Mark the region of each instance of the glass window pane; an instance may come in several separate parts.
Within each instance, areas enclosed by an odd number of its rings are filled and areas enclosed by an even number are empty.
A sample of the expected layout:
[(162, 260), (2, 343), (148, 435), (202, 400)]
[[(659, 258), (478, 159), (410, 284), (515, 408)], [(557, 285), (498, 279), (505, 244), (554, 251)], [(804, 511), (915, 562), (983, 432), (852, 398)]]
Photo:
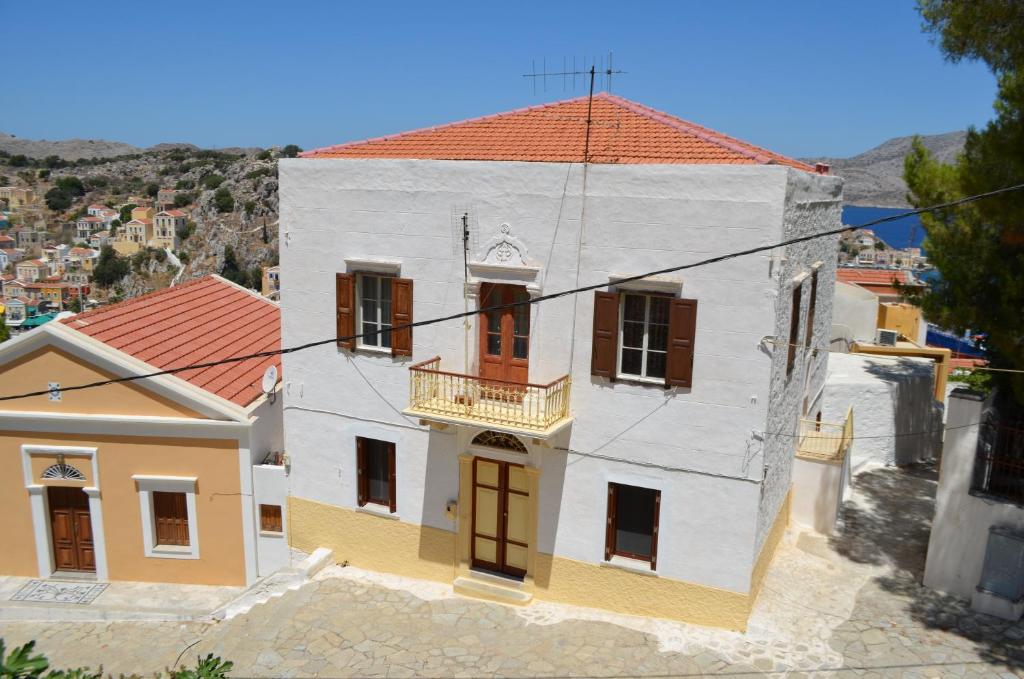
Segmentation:
[(525, 336), (529, 334), (529, 306), (520, 306), (513, 309), (513, 317), (514, 321), (513, 326), (514, 335)]
[(667, 325), (669, 316), (669, 298), (654, 296), (650, 298), (650, 323), (657, 324)]
[(642, 357), (642, 351), (634, 349), (622, 348), (621, 373), (636, 375), (641, 375)]
[(652, 350), (662, 351), (667, 350), (668, 325), (652, 324), (648, 328), (648, 348)]
[(635, 322), (625, 321), (623, 327), (623, 347), (642, 348), (643, 344), (644, 324)]
[(650, 558), (653, 541), (653, 531), (656, 491), (632, 486), (617, 485), (616, 518), (616, 552), (623, 552), (645, 558)]
[(486, 313), (487, 321), (488, 331), (500, 333), (501, 329), (501, 314), (499, 310)]
[(515, 337), (513, 347), (513, 357), (519, 359), (524, 359), (528, 358), (528, 338), (524, 337)]
[(647, 359), (647, 372), (645, 376), (655, 378), (664, 378), (666, 366), (666, 353), (658, 352), (648, 352)]
[(501, 356), (501, 335), (494, 333), (488, 333), (487, 338), (487, 353), (490, 355), (497, 356)]
[[(391, 348), (391, 331), (386, 332), (381, 332), (379, 336), (380, 340), (380, 346), (384, 348)], [(382, 324), (380, 328), (390, 327), (390, 325), (386, 325)]]
[(369, 499), (386, 503), (390, 501), (390, 490), (389, 447), (385, 442), (377, 441), (368, 441), (364, 444), (366, 448), (367, 477), (369, 488)]
[(360, 343), (369, 346), (379, 346), (379, 337), (376, 333), (377, 329), (377, 325), (375, 323), (365, 322), (362, 325), (362, 332), (364, 336), (360, 339)]
[(645, 319), (645, 312), (646, 298), (641, 295), (625, 295), (624, 312), (624, 320), (631, 321), (636, 321), (643, 322)]

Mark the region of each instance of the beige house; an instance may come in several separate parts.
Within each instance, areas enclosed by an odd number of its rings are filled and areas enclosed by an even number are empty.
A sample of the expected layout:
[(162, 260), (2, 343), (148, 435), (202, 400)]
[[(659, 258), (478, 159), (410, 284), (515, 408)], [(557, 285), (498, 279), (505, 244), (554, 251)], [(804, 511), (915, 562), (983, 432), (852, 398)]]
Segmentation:
[[(217, 276), (208, 277), (46, 325), (0, 345), (0, 395), (13, 395), (49, 387), (49, 394), (3, 402), (0, 413), (0, 530), (6, 545), (0, 553), (0, 574), (47, 578), (52, 577), (244, 586), (288, 563), (283, 465), (262, 464), (265, 459), (279, 461), (282, 448), (280, 382), (265, 394), (259, 386), (267, 366), (280, 366), (279, 357), (224, 364), (178, 377), (169, 375), (75, 391), (61, 391), (66, 386), (153, 372), (185, 360), (198, 362), (280, 347), (278, 305)], [(237, 334), (246, 333), (247, 345), (231, 344)]]
[(19, 208), (37, 203), (38, 197), (33, 189), (29, 188), (9, 187), (0, 187), (0, 199), (6, 199), (10, 208)]
[(130, 221), (119, 229), (114, 240), (113, 247), (119, 254), (126, 255), (134, 254), (148, 245), (153, 236), (153, 224), (152, 219), (146, 218), (140, 219), (136, 218)]
[(16, 265), (15, 270), (17, 278), (25, 282), (36, 282), (49, 275), (49, 267), (46, 262), (40, 259), (35, 259), (20, 262)]
[(155, 247), (177, 250), (179, 244), (177, 234), (178, 229), (184, 227), (187, 219), (186, 213), (180, 210), (173, 209), (159, 212), (154, 217), (153, 239), (151, 245)]

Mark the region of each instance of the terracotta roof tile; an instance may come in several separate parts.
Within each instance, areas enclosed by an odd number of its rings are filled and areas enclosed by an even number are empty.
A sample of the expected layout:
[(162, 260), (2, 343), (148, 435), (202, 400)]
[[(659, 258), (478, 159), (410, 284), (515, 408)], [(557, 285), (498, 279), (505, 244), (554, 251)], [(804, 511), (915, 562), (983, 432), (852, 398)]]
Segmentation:
[(897, 283), (905, 285), (912, 283), (906, 272), (902, 270), (870, 269), (838, 268), (836, 274), (838, 280), (848, 283), (874, 285), (889, 285)]
[[(80, 314), (62, 321), (66, 325), (160, 369), (206, 362), (280, 348), (280, 313), (277, 305), (253, 293), (247, 292), (217, 276), (209, 276), (121, 303)], [(268, 358), (247, 360), (177, 373), (177, 377), (242, 406), (250, 404), (261, 395), (260, 379), (267, 366), (273, 364), (281, 371), (280, 355)]]
[[(310, 158), (384, 158), (564, 162), (582, 161), (586, 136), (587, 96), (564, 101), (373, 139), (310, 150), (300, 155)], [(594, 96), (588, 160), (594, 163), (623, 164), (781, 164), (807, 171), (814, 171), (811, 166), (614, 95), (601, 93)]]

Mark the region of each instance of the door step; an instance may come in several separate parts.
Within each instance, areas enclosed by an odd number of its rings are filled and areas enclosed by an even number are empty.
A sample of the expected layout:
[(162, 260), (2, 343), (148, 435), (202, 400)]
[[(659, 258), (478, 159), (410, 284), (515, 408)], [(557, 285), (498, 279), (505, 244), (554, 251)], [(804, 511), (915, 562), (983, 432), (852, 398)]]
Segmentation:
[(463, 596), (514, 605), (527, 605), (532, 599), (532, 593), (524, 591), (522, 582), (482, 573), (472, 572), (468, 575), (457, 577), (453, 583), (453, 588), (456, 593)]

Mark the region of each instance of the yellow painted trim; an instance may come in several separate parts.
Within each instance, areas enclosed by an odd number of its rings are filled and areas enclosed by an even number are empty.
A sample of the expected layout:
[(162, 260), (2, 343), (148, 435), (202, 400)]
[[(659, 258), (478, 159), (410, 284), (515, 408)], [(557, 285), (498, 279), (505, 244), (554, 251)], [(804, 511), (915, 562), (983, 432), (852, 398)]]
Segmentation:
[(898, 356), (925, 358), (935, 361), (934, 374), (934, 393), (936, 400), (943, 401), (950, 367), (951, 349), (931, 347), (921, 347), (907, 343), (900, 343), (896, 346), (884, 346), (854, 342), (850, 349), (851, 353), (875, 355)]
[(777, 514), (770, 531), (763, 544), (759, 555), (752, 571), (750, 590), (750, 606), (752, 607), (759, 593), (765, 575), (773, 559), (778, 546), (789, 524), (793, 491), (791, 486)]

